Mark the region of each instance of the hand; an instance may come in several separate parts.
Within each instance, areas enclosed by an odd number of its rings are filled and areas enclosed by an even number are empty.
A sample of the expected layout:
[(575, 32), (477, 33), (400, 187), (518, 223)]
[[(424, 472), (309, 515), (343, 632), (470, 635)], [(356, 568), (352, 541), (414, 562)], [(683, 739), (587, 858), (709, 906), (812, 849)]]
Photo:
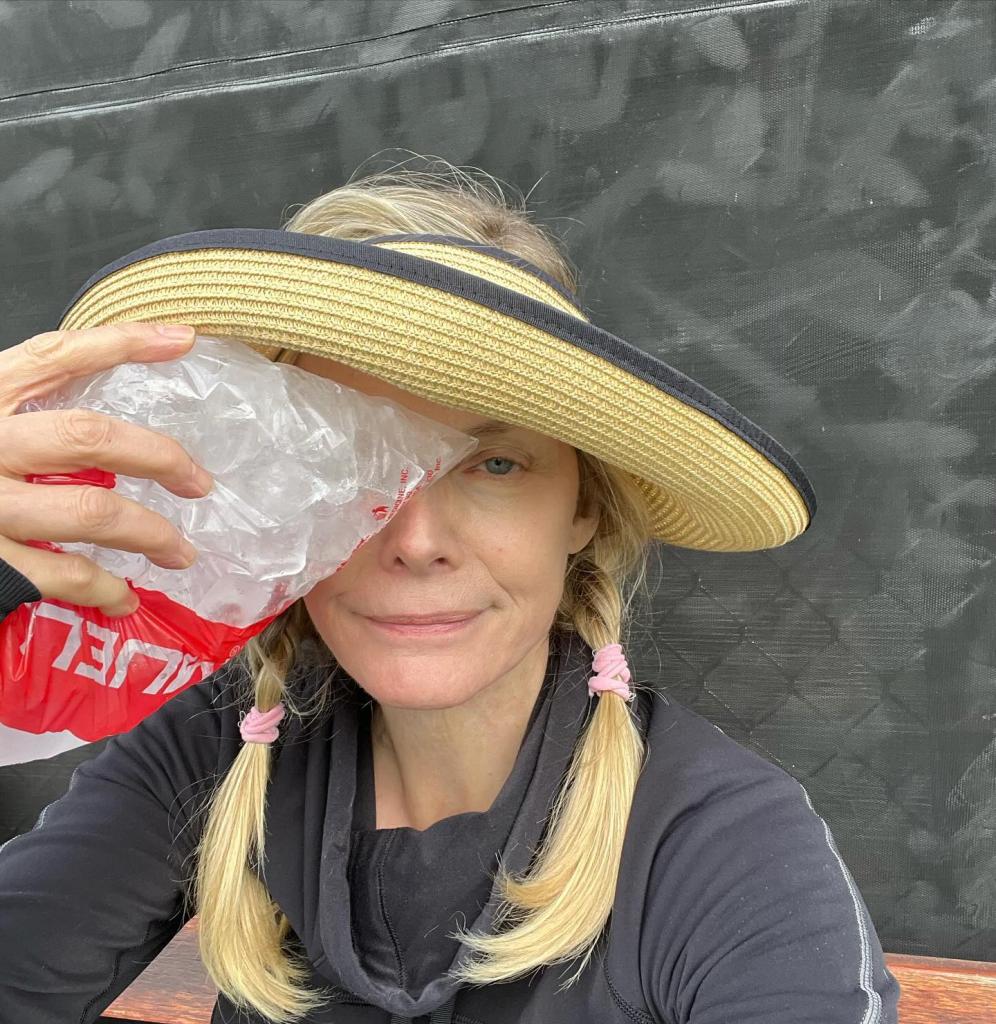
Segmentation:
[(176, 440), (153, 430), (84, 408), (13, 413), (25, 401), (56, 390), (72, 378), (88, 376), (126, 362), (158, 362), (183, 356), (192, 347), (194, 331), (185, 339), (170, 339), (157, 332), (155, 323), (123, 322), (90, 329), (44, 332), (0, 353), (0, 557), (29, 579), (43, 596), (98, 608), (110, 617), (129, 614), (138, 608), (138, 599), (125, 582), (81, 554), (52, 552), (29, 546), (24, 541), (86, 542), (143, 554), (164, 568), (187, 568), (196, 558), (196, 551), (167, 519), (137, 503), (100, 486), (30, 483), (25, 479), (28, 474), (69, 473), (92, 467), (133, 477), (153, 479), (179, 496), (193, 498), (209, 493), (213, 480)]

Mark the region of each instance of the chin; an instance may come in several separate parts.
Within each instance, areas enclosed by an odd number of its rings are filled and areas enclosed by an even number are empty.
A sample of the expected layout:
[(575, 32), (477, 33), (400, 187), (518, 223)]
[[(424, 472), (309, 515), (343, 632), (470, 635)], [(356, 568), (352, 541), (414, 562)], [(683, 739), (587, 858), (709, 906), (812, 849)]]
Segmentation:
[(424, 700), (414, 701), (397, 699), (377, 698), (371, 695), (379, 705), (409, 711), (435, 711), (458, 707), (470, 697), (459, 700), (454, 700), (451, 694), (444, 702), (428, 702)]
[(362, 685), (363, 692), (368, 694), (381, 705), (387, 708), (395, 708), (407, 711), (443, 711), (448, 708), (458, 708), (473, 697), (473, 691), (459, 694), (450, 692), (440, 696), (434, 693), (410, 691), (402, 692), (395, 687), (382, 691), (377, 691)]
[(353, 677), (361, 688), (372, 698), (380, 704), (392, 707), (413, 710), (436, 710), (459, 706), (469, 700), (487, 684), (487, 680), (469, 680), (465, 675), (449, 680), (437, 674), (433, 675), (430, 683), (422, 673), (411, 671), (397, 673), (385, 679), (380, 668), (375, 676)]

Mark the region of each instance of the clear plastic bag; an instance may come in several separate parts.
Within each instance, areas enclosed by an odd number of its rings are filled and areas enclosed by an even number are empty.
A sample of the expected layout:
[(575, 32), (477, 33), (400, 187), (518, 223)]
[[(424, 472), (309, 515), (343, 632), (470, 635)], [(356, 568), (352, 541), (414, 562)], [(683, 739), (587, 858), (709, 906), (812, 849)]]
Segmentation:
[(186, 357), (162, 363), (127, 363), (88, 378), (73, 381), (54, 394), (24, 403), (17, 412), (85, 406), (176, 438), (214, 477), (213, 491), (199, 499), (180, 498), (153, 481), (93, 470), (28, 478), (39, 483), (86, 483), (110, 487), (172, 521), (198, 550), (198, 559), (188, 570), (161, 569), (143, 555), (81, 543), (30, 542), (53, 551), (80, 552), (127, 581), (143, 603), (133, 615), (110, 619), (98, 610), (49, 599), (22, 606), (0, 624), (0, 722), (35, 733), (67, 729), (90, 741), (127, 729), (182, 689), (205, 678), (320, 580), (334, 574), (358, 548), (389, 522), (410, 497), (454, 466), (478, 445), (477, 439), (415, 413), (386, 398), (373, 397), (287, 364), (274, 363), (236, 340), (199, 335)]

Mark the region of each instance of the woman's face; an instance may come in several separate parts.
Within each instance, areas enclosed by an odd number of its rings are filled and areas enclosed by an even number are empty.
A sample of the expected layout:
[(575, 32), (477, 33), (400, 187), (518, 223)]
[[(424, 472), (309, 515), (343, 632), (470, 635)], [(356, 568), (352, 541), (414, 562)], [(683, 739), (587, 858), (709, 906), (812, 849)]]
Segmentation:
[[(358, 549), (337, 573), (319, 582), (303, 600), (315, 627), (345, 671), (379, 703), (406, 708), (443, 708), (459, 705), (512, 672), (546, 642), (563, 590), (568, 555), (582, 549), (594, 534), (598, 518), (575, 516), (579, 490), (577, 454), (572, 446), (529, 429), (513, 427), (505, 434), (481, 437), (478, 447), (453, 469), (410, 498), (390, 522)], [(417, 413), (464, 432), (486, 417), (436, 404), (341, 363), (303, 353), (295, 365), (367, 394), (385, 397)], [(449, 611), (473, 611), (481, 613), (457, 631), (437, 636), (400, 636), (387, 631), (369, 618), (439, 613)]]

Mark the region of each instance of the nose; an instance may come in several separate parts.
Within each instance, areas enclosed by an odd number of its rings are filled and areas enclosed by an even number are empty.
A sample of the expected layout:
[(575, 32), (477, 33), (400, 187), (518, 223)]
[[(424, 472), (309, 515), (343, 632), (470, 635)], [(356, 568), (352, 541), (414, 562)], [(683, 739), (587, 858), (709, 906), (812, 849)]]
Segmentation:
[(393, 527), (395, 531), (403, 530), (407, 527), (423, 527), (437, 522), (446, 515), (447, 505), (446, 497), (449, 490), (449, 481), (444, 477), (437, 477), (406, 497), (401, 507), (396, 513), (388, 525), (388, 529)]
[(426, 567), (441, 558), (452, 560), (456, 557), (459, 539), (453, 524), (453, 511), (449, 486), (444, 476), (407, 497), (402, 506), (379, 533), (379, 546), (388, 566), (395, 564), (399, 559), (411, 568)]

